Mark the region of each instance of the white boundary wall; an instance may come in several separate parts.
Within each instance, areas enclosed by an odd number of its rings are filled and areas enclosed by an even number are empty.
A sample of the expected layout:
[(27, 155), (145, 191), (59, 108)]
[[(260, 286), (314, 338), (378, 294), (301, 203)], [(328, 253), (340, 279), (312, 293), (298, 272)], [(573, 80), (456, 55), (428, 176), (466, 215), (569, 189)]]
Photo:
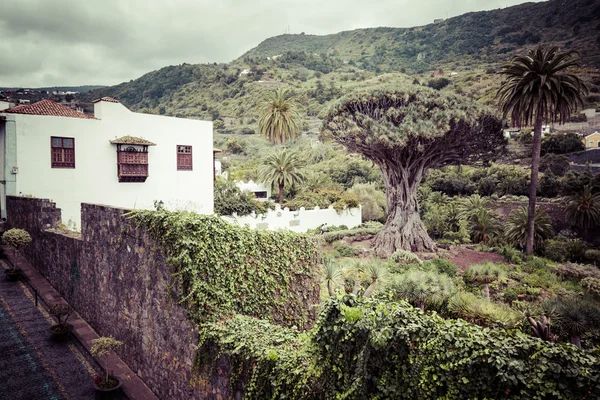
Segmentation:
[(309, 229), (315, 229), (326, 223), (330, 226), (334, 226), (345, 225), (349, 228), (354, 228), (362, 223), (362, 207), (347, 209), (339, 212), (331, 206), (325, 209), (320, 209), (318, 206), (313, 209), (306, 209), (303, 207), (295, 211), (290, 211), (287, 207), (283, 209), (277, 204), (275, 210), (270, 210), (265, 214), (253, 214), (241, 217), (236, 214), (232, 216), (223, 216), (222, 218), (232, 223), (237, 223), (242, 226), (246, 225), (254, 229), (266, 229), (271, 230), (288, 229), (295, 232), (305, 232)]

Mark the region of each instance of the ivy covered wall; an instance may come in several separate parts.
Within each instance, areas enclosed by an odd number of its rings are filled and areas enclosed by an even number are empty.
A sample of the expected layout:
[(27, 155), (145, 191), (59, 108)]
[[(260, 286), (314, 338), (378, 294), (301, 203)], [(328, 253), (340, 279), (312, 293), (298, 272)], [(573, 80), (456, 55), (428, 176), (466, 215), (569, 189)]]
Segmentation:
[[(59, 230), (60, 210), (49, 200), (8, 196), (7, 200), (8, 218), (10, 225), (28, 230), (34, 240), (24, 254), (55, 288), (100, 335), (112, 336), (126, 343), (118, 352), (121, 357), (161, 399), (225, 399), (232, 395), (232, 370), (228, 356), (219, 356), (204, 373), (195, 371), (198, 337), (202, 333), (198, 326), (201, 321), (216, 321), (230, 314), (241, 313), (262, 317), (276, 324), (309, 328), (314, 322), (317, 310), (319, 286), (313, 270), (316, 254), (315, 244), (305, 236), (278, 232), (259, 232), (233, 226), (218, 218), (185, 213), (153, 212), (136, 213), (134, 221), (126, 210), (98, 205), (82, 204), (82, 225), (81, 236)], [(136, 225), (147, 221), (148, 229)]]

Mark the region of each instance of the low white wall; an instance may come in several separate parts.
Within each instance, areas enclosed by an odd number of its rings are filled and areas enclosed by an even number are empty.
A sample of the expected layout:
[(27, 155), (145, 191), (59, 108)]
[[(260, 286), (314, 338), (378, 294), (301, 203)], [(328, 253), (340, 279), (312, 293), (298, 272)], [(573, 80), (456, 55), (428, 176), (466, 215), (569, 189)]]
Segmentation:
[(288, 208), (282, 209), (277, 204), (275, 210), (270, 210), (265, 214), (253, 214), (241, 217), (235, 214), (232, 216), (223, 216), (222, 218), (233, 223), (237, 223), (242, 226), (247, 224), (250, 228), (259, 229), (267, 229), (271, 230), (288, 229), (297, 232), (305, 232), (309, 229), (314, 229), (326, 223), (330, 226), (346, 225), (349, 229), (355, 227), (362, 223), (362, 211), (361, 207), (348, 209), (338, 212), (331, 206), (325, 209), (316, 208), (312, 209), (301, 208), (295, 211), (290, 211)]

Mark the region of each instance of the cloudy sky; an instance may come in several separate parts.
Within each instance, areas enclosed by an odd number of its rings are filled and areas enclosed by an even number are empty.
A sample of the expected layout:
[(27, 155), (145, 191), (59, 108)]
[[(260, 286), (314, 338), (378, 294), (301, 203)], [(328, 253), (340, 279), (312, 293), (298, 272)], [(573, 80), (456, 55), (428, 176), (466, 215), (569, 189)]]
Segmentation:
[(359, 28), (385, 26), (406, 27), (428, 24), (437, 18), (452, 17), (466, 12), (502, 8), (526, 2), (521, 0), (278, 0), (6, 0), (0, 0), (0, 86), (27, 87), (97, 84), (111, 85), (137, 78), (145, 73), (165, 66), (184, 63), (229, 62), (267, 38), (284, 33), (289, 29), (290, 33), (325, 34)]

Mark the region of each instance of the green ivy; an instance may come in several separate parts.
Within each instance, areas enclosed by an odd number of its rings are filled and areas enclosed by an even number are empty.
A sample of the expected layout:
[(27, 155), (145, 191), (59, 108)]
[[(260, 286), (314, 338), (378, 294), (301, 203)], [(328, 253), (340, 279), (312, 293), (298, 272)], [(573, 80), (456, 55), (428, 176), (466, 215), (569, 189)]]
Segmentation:
[(200, 324), (207, 321), (215, 321), (226, 315), (241, 314), (263, 318), (285, 325), (296, 325), (301, 328), (309, 323), (308, 313), (315, 311), (306, 309), (306, 299), (316, 290), (314, 274), (317, 261), (317, 249), (315, 241), (308, 236), (285, 231), (261, 231), (233, 225), (216, 216), (210, 216), (187, 212), (136, 210), (129, 213), (138, 225), (146, 228), (154, 240), (162, 246), (168, 264), (172, 269), (172, 284), (182, 304), (187, 308), (191, 321)]
[(314, 328), (302, 335), (293, 329), (272, 326), (267, 322), (243, 316), (237, 316), (223, 323), (211, 324), (208, 330), (209, 341), (219, 347), (236, 365), (247, 369), (246, 399), (476, 399), (550, 399), (594, 398), (594, 393), (600, 393), (600, 360), (597, 352), (584, 351), (568, 344), (549, 343), (518, 332), (484, 328), (459, 320), (447, 320), (418, 310), (403, 302), (397, 303), (347, 296), (326, 301)]

